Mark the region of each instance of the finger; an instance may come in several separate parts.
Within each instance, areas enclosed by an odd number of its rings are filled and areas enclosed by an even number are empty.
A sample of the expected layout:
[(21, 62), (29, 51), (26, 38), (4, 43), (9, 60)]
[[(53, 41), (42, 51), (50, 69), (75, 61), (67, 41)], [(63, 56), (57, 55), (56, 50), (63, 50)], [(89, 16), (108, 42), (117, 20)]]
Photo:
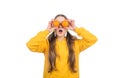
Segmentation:
[(71, 27), (74, 27), (75, 23), (75, 21), (73, 20), (71, 20)]
[(50, 21), (54, 21), (53, 17)]
[(52, 29), (53, 31), (57, 29), (57, 27), (52, 27)]
[(49, 22), (49, 26), (50, 28), (52, 24), (50, 20)]
[(73, 22), (72, 24), (72, 19), (67, 20), (69, 21), (70, 26), (72, 26)]
[(53, 21), (53, 20), (52, 18), (49, 22), (51, 25)]
[(69, 30), (71, 28), (69, 27), (65, 27), (65, 29)]
[(53, 26), (53, 23), (54, 19), (51, 19), (51, 23)]
[(71, 19), (68, 19), (69, 24), (71, 21)]
[(57, 29), (59, 27), (54, 27), (54, 29)]
[(51, 22), (49, 20), (48, 25), (49, 28), (51, 23)]
[(71, 20), (72, 24), (74, 21), (75, 20)]
[(73, 19), (71, 22), (72, 25), (71, 25), (73, 28), (74, 23)]

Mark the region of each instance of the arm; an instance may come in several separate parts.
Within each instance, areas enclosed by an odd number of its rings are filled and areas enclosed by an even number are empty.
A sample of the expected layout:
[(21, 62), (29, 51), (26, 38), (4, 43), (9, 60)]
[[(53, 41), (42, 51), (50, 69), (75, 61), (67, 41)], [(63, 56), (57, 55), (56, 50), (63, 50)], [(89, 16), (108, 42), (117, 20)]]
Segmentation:
[(48, 46), (48, 42), (46, 38), (49, 33), (49, 31), (47, 30), (43, 30), (45, 31), (40, 31), (37, 35), (30, 39), (26, 44), (30, 51), (35, 52), (44, 52)]
[(95, 44), (96, 40), (97, 42), (97, 37), (84, 28), (83, 27), (79, 28), (76, 27), (74, 31), (79, 35), (77, 36), (81, 36), (83, 38), (81, 39), (76, 40), (76, 42), (79, 46), (79, 50), (80, 52), (88, 48), (94, 44)]
[(48, 47), (49, 43), (47, 38), (46, 40), (47, 35), (51, 32), (53, 32), (56, 28), (57, 27), (52, 27), (52, 24), (53, 20), (51, 20), (50, 22), (49, 20), (48, 27), (47, 26), (46, 30), (42, 31), (40, 31), (37, 35), (32, 38), (27, 42), (27, 46), (31, 51), (36, 52), (45, 52), (46, 49), (50, 47)]
[(97, 41), (97, 37), (84, 28), (83, 27), (79, 28), (76, 27), (75, 22), (76, 21), (72, 20), (68, 19), (68, 20), (70, 24), (68, 28), (66, 29), (69, 29), (77, 33), (78, 35), (79, 36), (83, 38), (81, 39), (79, 39), (75, 40), (75, 44), (78, 45), (79, 52), (80, 52), (86, 49), (91, 46)]

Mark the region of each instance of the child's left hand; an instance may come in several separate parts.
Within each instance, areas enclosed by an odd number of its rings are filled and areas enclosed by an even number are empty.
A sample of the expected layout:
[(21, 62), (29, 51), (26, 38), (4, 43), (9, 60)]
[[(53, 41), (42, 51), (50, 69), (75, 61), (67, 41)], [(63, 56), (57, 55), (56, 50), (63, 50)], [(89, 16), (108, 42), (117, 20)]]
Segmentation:
[(69, 27), (66, 27), (66, 28), (71, 30), (74, 31), (76, 27), (75, 22), (74, 20), (68, 19), (67, 19), (69, 23)]

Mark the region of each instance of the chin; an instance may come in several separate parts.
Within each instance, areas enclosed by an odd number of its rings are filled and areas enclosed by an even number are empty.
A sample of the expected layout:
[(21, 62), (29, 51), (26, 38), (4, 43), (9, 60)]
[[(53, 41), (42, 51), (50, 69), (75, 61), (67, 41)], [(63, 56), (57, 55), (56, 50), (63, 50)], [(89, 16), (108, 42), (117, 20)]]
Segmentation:
[(56, 36), (60, 37), (64, 36), (64, 34), (59, 34)]

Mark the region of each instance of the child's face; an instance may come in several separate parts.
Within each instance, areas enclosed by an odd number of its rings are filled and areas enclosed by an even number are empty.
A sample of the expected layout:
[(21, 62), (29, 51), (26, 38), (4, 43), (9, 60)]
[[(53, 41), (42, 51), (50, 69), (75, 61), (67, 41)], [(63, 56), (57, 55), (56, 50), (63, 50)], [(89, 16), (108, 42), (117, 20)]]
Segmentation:
[[(65, 34), (67, 31), (67, 29), (62, 27), (61, 24), (56, 30), (56, 34), (58, 37), (62, 37), (66, 35)], [(56, 20), (60, 22), (60, 23), (65, 20), (65, 18), (61, 16), (60, 16), (55, 19)]]

